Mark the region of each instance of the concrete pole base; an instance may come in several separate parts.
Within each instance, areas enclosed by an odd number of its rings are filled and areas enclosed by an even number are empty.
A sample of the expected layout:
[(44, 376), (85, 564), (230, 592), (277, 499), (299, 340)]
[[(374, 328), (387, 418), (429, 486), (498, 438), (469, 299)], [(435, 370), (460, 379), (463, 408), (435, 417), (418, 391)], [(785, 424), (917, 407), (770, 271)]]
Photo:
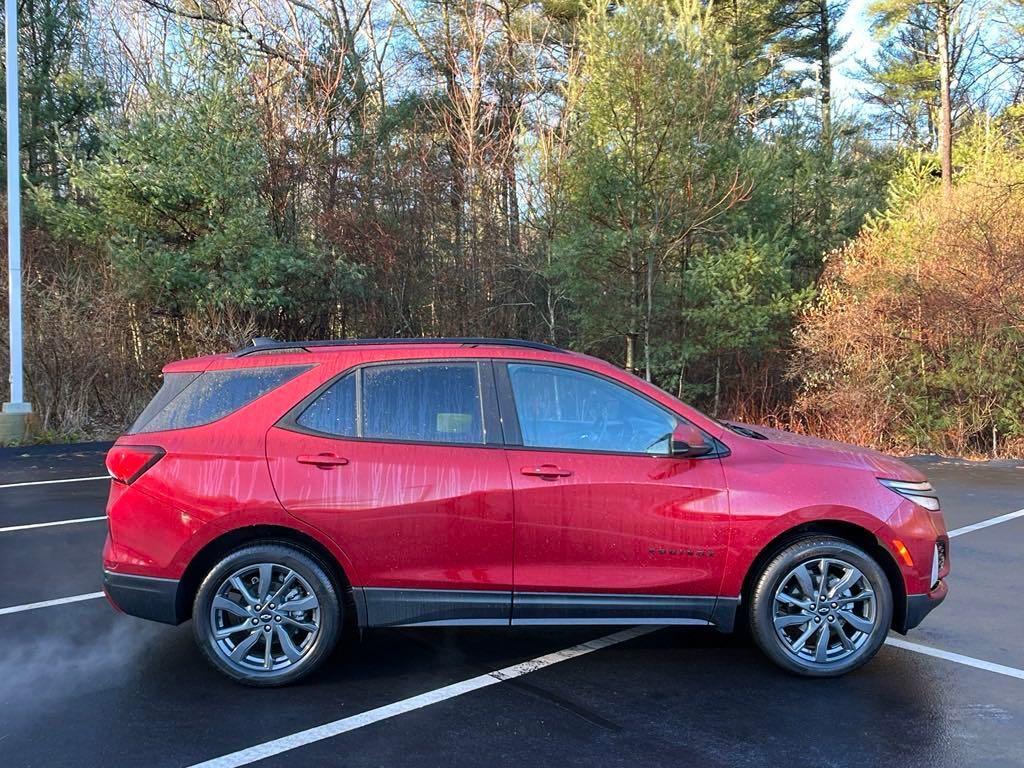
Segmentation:
[(0, 415), (0, 445), (21, 443), (26, 437), (29, 416), (31, 415), (31, 405), (26, 403), (4, 403)]

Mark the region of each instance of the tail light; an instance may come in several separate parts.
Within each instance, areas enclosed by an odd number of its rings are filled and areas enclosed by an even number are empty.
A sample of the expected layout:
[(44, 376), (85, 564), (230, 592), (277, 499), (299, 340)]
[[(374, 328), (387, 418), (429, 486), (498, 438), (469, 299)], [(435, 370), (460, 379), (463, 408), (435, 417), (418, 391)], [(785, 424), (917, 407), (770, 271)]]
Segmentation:
[(163, 448), (156, 446), (126, 445), (115, 445), (107, 454), (105, 462), (108, 472), (114, 480), (127, 484), (131, 484), (163, 457), (165, 453)]

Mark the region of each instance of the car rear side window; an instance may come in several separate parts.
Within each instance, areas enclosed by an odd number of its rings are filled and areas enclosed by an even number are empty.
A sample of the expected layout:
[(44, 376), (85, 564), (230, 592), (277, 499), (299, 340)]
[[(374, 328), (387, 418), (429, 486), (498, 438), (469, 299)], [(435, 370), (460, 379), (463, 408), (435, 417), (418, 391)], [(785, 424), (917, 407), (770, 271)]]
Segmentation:
[(344, 376), (325, 389), (295, 420), (296, 426), (338, 437), (357, 437), (408, 442), (475, 444), (484, 444), (483, 414), (477, 363), (473, 362), (449, 363), (393, 364), (366, 367)]
[(316, 398), (296, 419), (296, 424), (307, 429), (341, 437), (353, 437), (357, 435), (356, 426), (356, 373), (350, 373), (333, 383)]
[(168, 374), (161, 389), (129, 430), (129, 434), (144, 433), (199, 426), (210, 423), (230, 414), (309, 369), (311, 366), (275, 366), (273, 367), (249, 368), (182, 374)]
[(170, 373), (164, 375), (162, 386), (153, 398), (136, 419), (128, 430), (129, 434), (138, 433), (159, 413), (201, 374), (194, 372), (185, 373)]
[(363, 369), (362, 393), (364, 437), (410, 441), (453, 443), (483, 443), (481, 398), (476, 363), (445, 363), (447, 364), (391, 365)]

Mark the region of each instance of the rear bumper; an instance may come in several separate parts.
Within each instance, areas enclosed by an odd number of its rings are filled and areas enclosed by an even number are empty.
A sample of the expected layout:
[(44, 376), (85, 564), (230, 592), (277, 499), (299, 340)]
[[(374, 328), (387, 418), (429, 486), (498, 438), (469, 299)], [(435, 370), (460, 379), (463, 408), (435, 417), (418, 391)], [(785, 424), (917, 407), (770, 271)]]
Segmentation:
[(940, 579), (935, 588), (926, 594), (913, 594), (907, 596), (905, 615), (901, 626), (894, 627), (901, 635), (918, 626), (931, 611), (940, 605), (947, 596), (948, 588), (944, 579)]
[(103, 590), (111, 604), (118, 610), (132, 616), (174, 625), (182, 623), (187, 616), (181, 609), (178, 598), (179, 580), (124, 574), (104, 570)]

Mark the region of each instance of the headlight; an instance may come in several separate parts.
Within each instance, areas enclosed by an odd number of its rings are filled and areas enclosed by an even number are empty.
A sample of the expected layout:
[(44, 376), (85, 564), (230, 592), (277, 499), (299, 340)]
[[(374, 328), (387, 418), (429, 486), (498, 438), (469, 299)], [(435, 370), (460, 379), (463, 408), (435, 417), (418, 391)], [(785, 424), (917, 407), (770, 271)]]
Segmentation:
[(901, 496), (931, 511), (937, 511), (941, 508), (936, 493), (931, 484), (927, 482), (912, 482), (884, 479), (879, 479), (880, 483)]

